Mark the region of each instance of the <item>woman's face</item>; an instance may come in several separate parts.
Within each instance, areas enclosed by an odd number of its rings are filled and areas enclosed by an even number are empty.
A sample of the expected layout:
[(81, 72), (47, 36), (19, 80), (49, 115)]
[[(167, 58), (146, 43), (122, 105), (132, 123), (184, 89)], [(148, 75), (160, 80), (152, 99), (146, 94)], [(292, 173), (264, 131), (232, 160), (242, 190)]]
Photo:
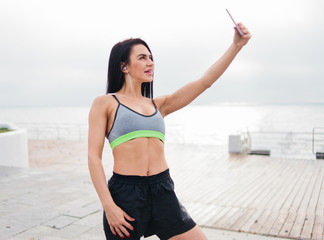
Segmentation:
[(134, 80), (142, 82), (151, 82), (153, 79), (154, 68), (154, 64), (152, 60), (152, 56), (151, 54), (145, 46), (141, 44), (140, 44), (133, 46), (133, 47), (130, 54), (129, 60), (129, 64), (126, 66), (129, 73)]

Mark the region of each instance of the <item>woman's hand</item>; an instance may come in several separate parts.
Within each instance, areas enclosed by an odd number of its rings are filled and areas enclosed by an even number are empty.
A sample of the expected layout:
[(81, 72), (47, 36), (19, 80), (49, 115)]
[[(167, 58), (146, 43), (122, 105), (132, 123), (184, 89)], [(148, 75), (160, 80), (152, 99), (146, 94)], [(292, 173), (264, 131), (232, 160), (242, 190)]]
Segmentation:
[(241, 30), (244, 34), (245, 35), (241, 36), (236, 28), (234, 26), (235, 32), (235, 33), (233, 41), (236, 46), (241, 47), (242, 47), (247, 44), (247, 43), (252, 36), (251, 35), (247, 28), (241, 23), (238, 23), (238, 25)]
[(132, 225), (128, 223), (125, 219), (129, 221), (134, 221), (135, 219), (126, 214), (123, 210), (116, 205), (113, 207), (109, 208), (109, 210), (105, 210), (106, 217), (108, 221), (111, 230), (114, 235), (118, 234), (123, 239), (125, 234), (128, 238), (130, 235), (126, 228), (131, 229), (129, 230), (134, 231), (134, 229)]

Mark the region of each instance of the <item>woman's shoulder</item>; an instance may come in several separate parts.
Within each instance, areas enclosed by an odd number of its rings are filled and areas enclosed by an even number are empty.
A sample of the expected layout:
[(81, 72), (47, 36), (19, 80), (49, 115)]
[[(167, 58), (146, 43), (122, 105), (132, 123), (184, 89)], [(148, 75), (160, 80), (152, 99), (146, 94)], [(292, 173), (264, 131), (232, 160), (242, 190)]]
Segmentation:
[(95, 97), (92, 104), (92, 108), (102, 108), (107, 109), (107, 107), (108, 107), (115, 104), (112, 103), (116, 101), (113, 98), (112, 94), (108, 93), (110, 94), (100, 95)]

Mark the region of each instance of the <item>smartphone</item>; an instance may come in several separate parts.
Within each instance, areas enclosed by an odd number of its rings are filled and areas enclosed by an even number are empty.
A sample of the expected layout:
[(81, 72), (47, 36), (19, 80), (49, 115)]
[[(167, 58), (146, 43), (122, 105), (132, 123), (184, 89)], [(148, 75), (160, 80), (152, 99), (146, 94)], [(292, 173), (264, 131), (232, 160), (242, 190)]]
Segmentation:
[(227, 8), (226, 10), (227, 12), (235, 25), (236, 28), (241, 36), (245, 35), (244, 34), (241, 30), (237, 24), (228, 10)]

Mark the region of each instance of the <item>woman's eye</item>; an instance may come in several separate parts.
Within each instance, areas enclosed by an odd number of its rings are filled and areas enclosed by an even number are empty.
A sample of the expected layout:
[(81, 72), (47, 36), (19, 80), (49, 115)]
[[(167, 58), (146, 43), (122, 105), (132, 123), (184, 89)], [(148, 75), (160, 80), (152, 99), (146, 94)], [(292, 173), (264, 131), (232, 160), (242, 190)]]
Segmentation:
[[(142, 56), (139, 58), (140, 60), (145, 59), (145, 56)], [(151, 57), (148, 58), (152, 61), (153, 61), (153, 58)]]

